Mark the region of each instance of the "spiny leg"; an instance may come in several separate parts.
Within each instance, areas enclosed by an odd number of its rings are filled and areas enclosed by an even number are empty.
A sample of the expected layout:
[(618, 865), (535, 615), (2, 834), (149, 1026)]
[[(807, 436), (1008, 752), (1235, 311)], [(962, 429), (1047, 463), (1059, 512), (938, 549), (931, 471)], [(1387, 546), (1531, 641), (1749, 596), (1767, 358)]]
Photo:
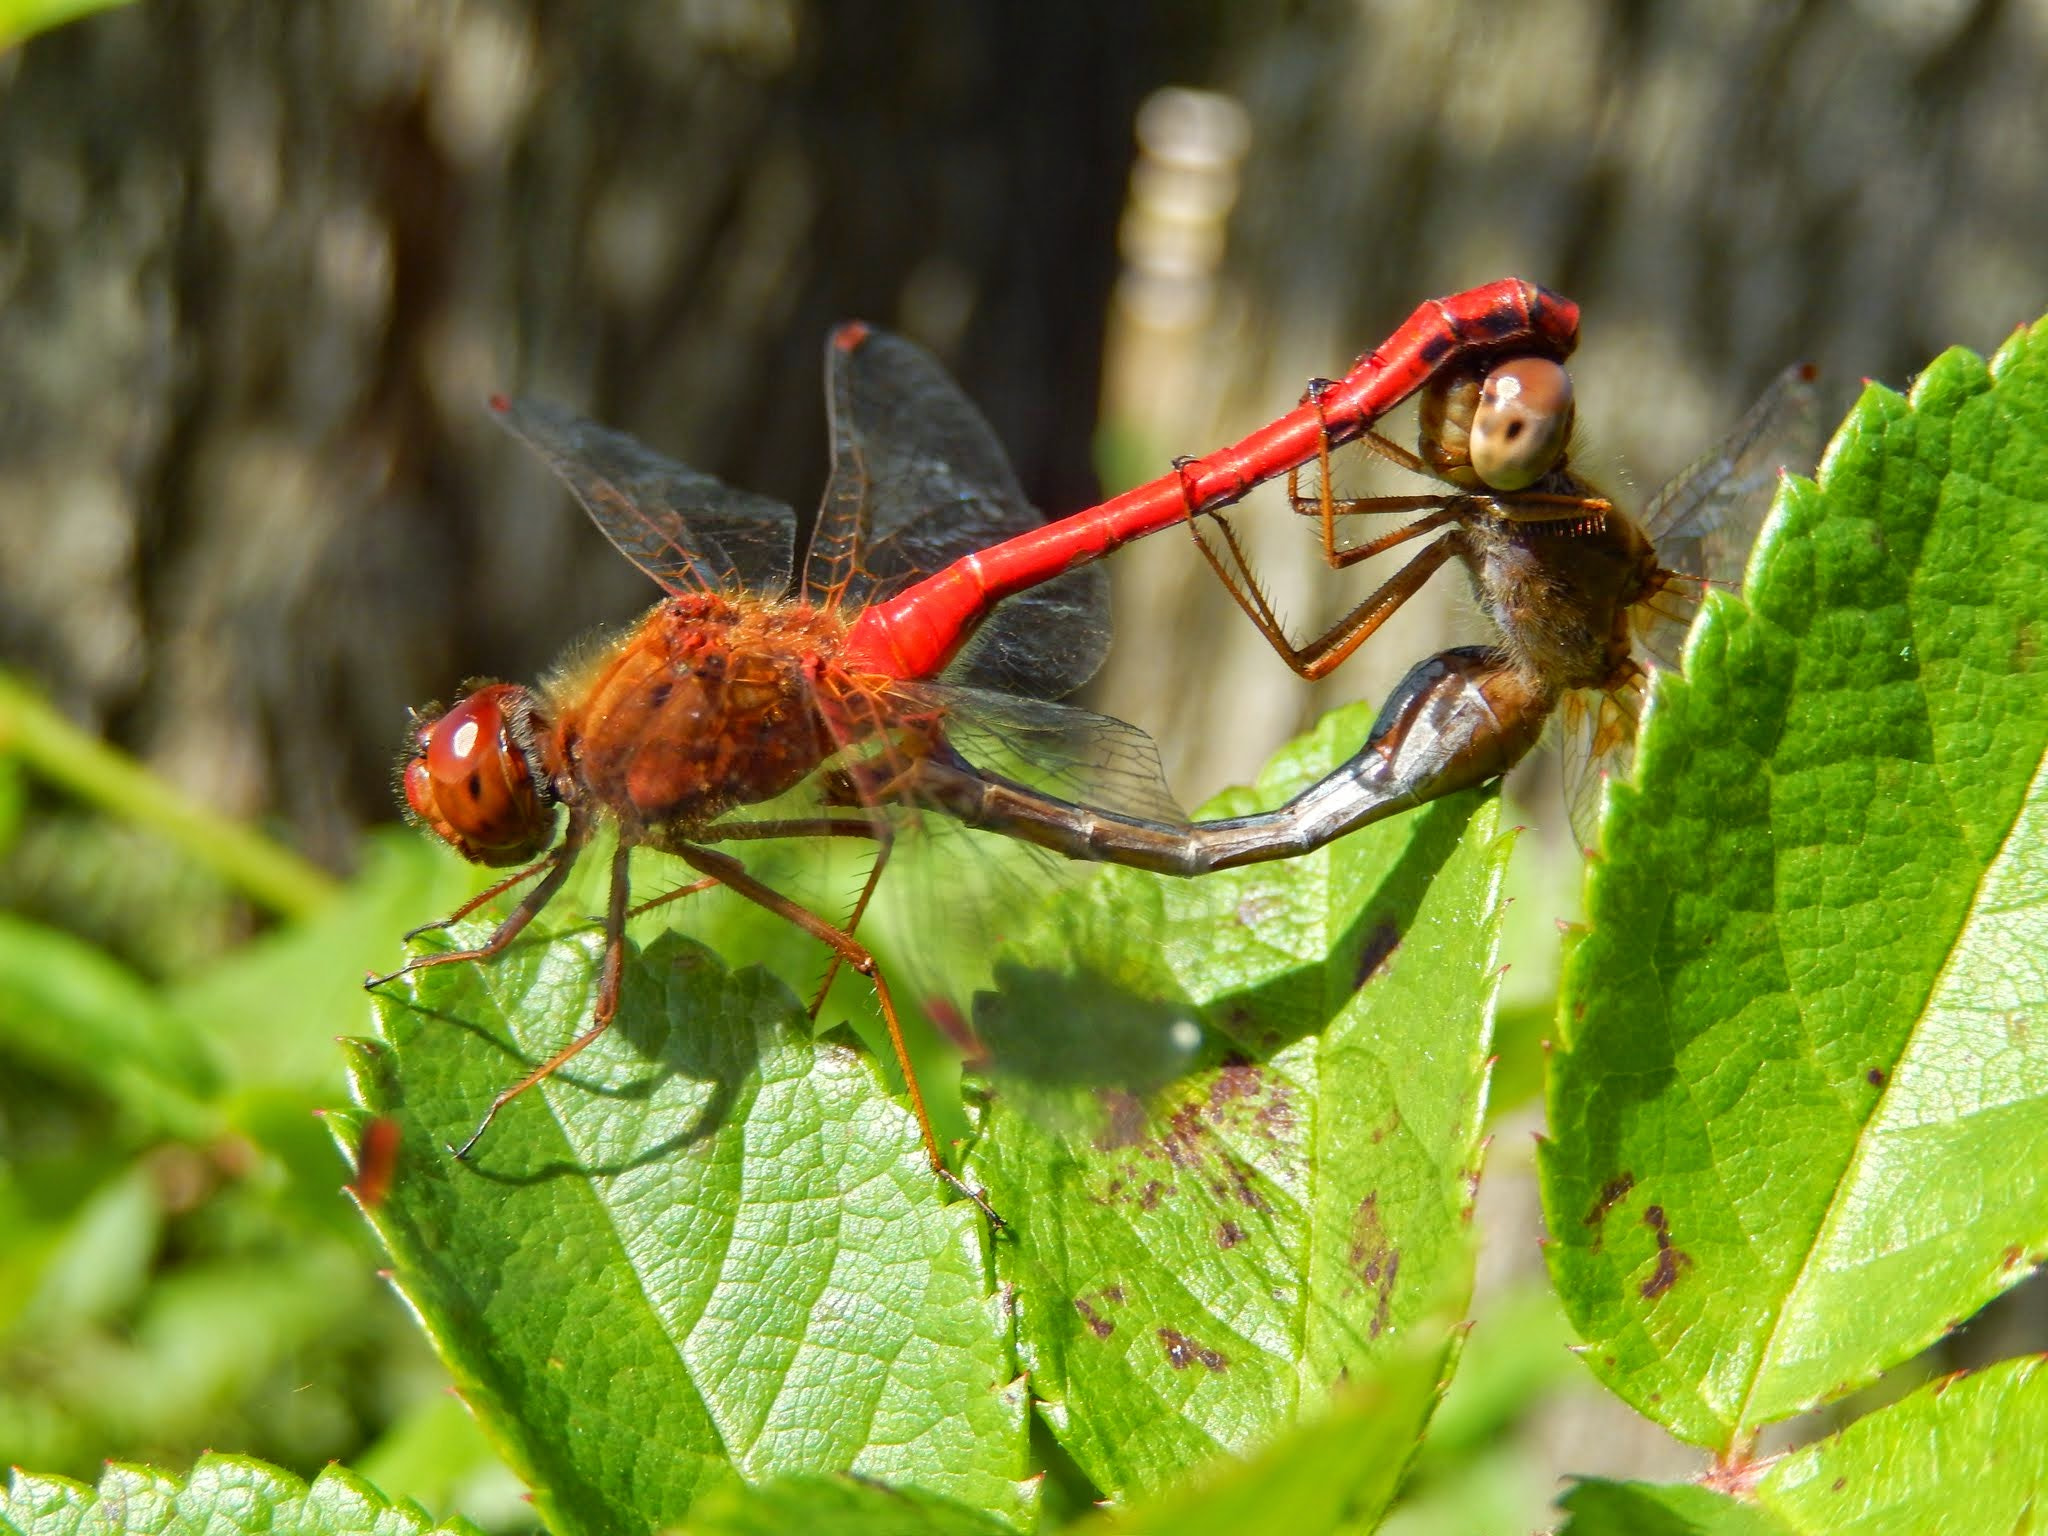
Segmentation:
[(491, 895), (498, 894), (544, 867), (547, 875), (520, 902), (485, 942), (477, 947), (409, 958), (400, 968), (383, 976), (372, 976), (365, 980), (365, 989), (373, 989), (419, 971), (442, 965), (490, 959), (504, 950), (561, 889), (589, 837), (588, 829), (572, 821), (561, 845), (542, 860), (469, 902), (445, 921), (452, 922), (469, 913)]
[(713, 877), (705, 877), (676, 889), (648, 899), (631, 908), (627, 914), (628, 920), (637, 918), (660, 907), (716, 887), (721, 883)]
[[(856, 931), (878, 884), (893, 847), (893, 829), (878, 818), (873, 824), (876, 843), (876, 853), (843, 930), (849, 937)], [(823, 1007), (845, 957), (835, 949), (826, 970), (808, 1006), (808, 1014), (814, 1025)]]
[[(1312, 682), (1326, 675), (1345, 660), (1433, 575), (1457, 550), (1459, 533), (1455, 530), (1427, 547), (1335, 624), (1307, 644), (1299, 647), (1289, 640), (1263, 594), (1255, 587), (1241, 590), (1205, 543), (1198, 542), (1219, 578), (1268, 642), (1293, 671)], [(1382, 543), (1385, 548), (1456, 519), (1456, 508), (1448, 507), (1398, 532)], [(1216, 519), (1241, 566), (1242, 557), (1228, 523)]]
[(458, 1147), (449, 1148), (458, 1160), (465, 1159), (504, 1106), (557, 1071), (606, 1031), (616, 1018), (622, 976), (625, 923), (629, 905), (629, 863), (631, 844), (622, 838), (613, 855), (610, 890), (605, 925), (606, 943), (591, 1026), (529, 1074), (496, 1095), (469, 1137)]
[(830, 947), (873, 985), (894, 1054), (898, 1062), (930, 1166), (936, 1175), (975, 1204), (996, 1229), (1006, 1225), (983, 1196), (947, 1167), (907, 1047), (891, 992), (872, 954), (852, 936), (751, 876), (738, 860), (717, 850), (683, 843), (672, 850), (685, 861)]
[[(1441, 495), (1336, 500), (1332, 495), (1331, 438), (1321, 400), (1329, 381), (1316, 380), (1303, 397), (1305, 402), (1315, 405), (1318, 421), (1317, 450), (1318, 484), (1315, 498), (1304, 498), (1299, 490), (1300, 464), (1290, 467), (1287, 480), (1288, 501), (1296, 512), (1320, 518), (1325, 562), (1337, 569), (1365, 556), (1353, 554), (1347, 560), (1337, 546), (1335, 520), (1339, 512), (1420, 510), (1444, 502)], [(1411, 473), (1429, 475), (1429, 468), (1420, 457), (1369, 428), (1359, 436), (1365, 447)], [(1251, 583), (1249, 568), (1244, 567), (1247, 584)]]
[(402, 935), (402, 942), (409, 942), (426, 933), (445, 929), (464, 919), (499, 896), (548, 869), (556, 861), (556, 853), (549, 853), (533, 863), (502, 878), (443, 917), (417, 926)]

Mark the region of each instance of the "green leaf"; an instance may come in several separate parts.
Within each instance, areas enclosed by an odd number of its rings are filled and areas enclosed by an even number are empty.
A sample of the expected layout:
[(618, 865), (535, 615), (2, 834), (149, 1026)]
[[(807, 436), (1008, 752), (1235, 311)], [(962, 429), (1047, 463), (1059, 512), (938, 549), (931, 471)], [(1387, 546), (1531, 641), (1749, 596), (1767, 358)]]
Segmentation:
[[(1469, 1211), (1479, 1163), (1502, 872), (1510, 839), (1495, 836), (1497, 801), (1468, 794), (1380, 824), (1314, 857), (1176, 883), (1110, 870), (1004, 951), (1002, 998), (979, 1009), (976, 1022), (999, 1066), (995, 1103), (973, 1166), (1014, 1228), (996, 1248), (997, 1269), (1017, 1294), (1019, 1349), (1057, 1438), (1099, 1488), (1116, 1495), (1161, 1490), (1217, 1452), (1246, 1453), (1321, 1406), (1335, 1382), (1364, 1373), (1417, 1332), (1440, 1340), (1445, 1310), (1461, 1310), (1471, 1274)], [(1207, 808), (1225, 815), (1272, 803), (1350, 755), (1367, 734), (1367, 711), (1342, 711), (1282, 756), (1258, 786)]]
[[(579, 1033), (590, 1012), (600, 942), (593, 932), (522, 940), (492, 962), (420, 971), (378, 1000), (384, 1044), (354, 1050), (357, 1101), (401, 1124), (394, 1189), (368, 1213), (394, 1257), (394, 1273), (487, 1431), (558, 1530), (616, 1531), (707, 1516), (697, 1500), (719, 1488), (846, 1472), (1014, 1526), (1036, 1512), (1018, 1340), (1038, 1367), (1055, 1431), (1107, 1488), (1155, 1486), (1211, 1449), (1251, 1450), (1321, 1409), (1336, 1383), (1411, 1345), (1439, 1349), (1470, 1280), (1469, 1206), (1478, 1163), (1500, 879), (1507, 847), (1488, 796), (1444, 802), (1288, 867), (1182, 883), (1112, 871), (1051, 903), (1027, 940), (995, 952), (1005, 990), (977, 1012), (996, 1043), (1034, 1045), (1039, 1107), (1112, 1105), (1136, 1142), (1108, 1149), (1023, 1114), (1029, 1086), (1001, 1078), (981, 1176), (1008, 1220), (990, 1271), (985, 1224), (924, 1166), (914, 1124), (867, 1055), (811, 1040), (790, 991), (755, 968), (729, 974), (701, 948), (666, 932), (628, 960), (618, 1026), (506, 1112), (465, 1166), (448, 1157), (496, 1092)], [(1369, 717), (1355, 710), (1330, 722), (1238, 807), (1276, 798), (1355, 750)], [(1150, 1157), (1186, 1186), (1100, 1208), (1071, 1183)], [(1407, 1460), (1421, 1423), (1419, 1413), (1387, 1421), (1400, 1452), (1323, 1495), (1362, 1508)], [(1130, 1431), (1132, 1478), (1091, 1449)], [(1210, 1326), (1229, 1297), (1248, 1300), (1234, 1332)], [(1189, 1055), (1186, 1024), (1205, 1018), (1208, 1043)], [(437, 942), (474, 942), (489, 929), (470, 925)], [(1111, 1048), (1135, 1018), (1135, 1049)], [(733, 1493), (711, 1510), (755, 1508)]]
[(2001, 1533), (2033, 1530), (2048, 1502), (2048, 1369), (2038, 1355), (1934, 1383), (1775, 1463), (1758, 1486), (1756, 1498), (1792, 1530), (1842, 1536), (1914, 1536), (1933, 1531)]
[(1628, 1400), (1687, 1440), (1730, 1448), (1759, 1426), (1866, 1383), (2023, 1276), (2048, 1239), (2048, 805), (2042, 764), (2048, 737), (2048, 437), (2048, 322), (2015, 336), (1990, 365), (1953, 350), (1922, 374), (1909, 399), (1870, 387), (1824, 461), (1820, 485), (1789, 482), (1752, 566), (1748, 606), (1717, 596), (1694, 638), (1686, 677), (1659, 676), (1635, 786), (1618, 786), (1588, 894), (1591, 933), (1570, 960), (1542, 1166), (1553, 1276), (1596, 1372)]
[(53, 1075), (103, 1096), (119, 1106), (141, 1134), (168, 1133), (198, 1138), (218, 1130), (219, 1117), (210, 1104), (220, 1073), (204, 1038), (164, 1005), (150, 986), (107, 954), (60, 931), (0, 913), (0, 1049)]
[(1798, 1536), (1798, 1531), (1773, 1517), (1770, 1513), (1720, 1493), (1692, 1485), (1662, 1485), (1589, 1479), (1579, 1483), (1559, 1503), (1571, 1515), (1558, 1536)]
[(40, 1477), (16, 1470), (0, 1506), (0, 1531), (19, 1536), (191, 1536), (201, 1533), (291, 1532), (298, 1536), (425, 1536), (429, 1533), (475, 1536), (475, 1527), (460, 1519), (437, 1523), (415, 1505), (390, 1501), (364, 1481), (338, 1467), (328, 1466), (311, 1485), (254, 1459), (211, 1455), (201, 1458), (185, 1481), (145, 1468), (114, 1465), (91, 1487), (68, 1479)]
[[(1387, 1359), (1367, 1377), (1338, 1386), (1320, 1409), (1248, 1460), (1220, 1459), (1199, 1475), (1138, 1506), (1075, 1526), (1076, 1535), (1125, 1536), (1319, 1536), (1344, 1529), (1372, 1530), (1391, 1503), (1442, 1389), (1456, 1343), (1438, 1342), (1435, 1347), (1406, 1350)], [(1434, 1333), (1442, 1341), (1450, 1323), (1447, 1317)]]
[(729, 1486), (710, 1493), (695, 1507), (681, 1529), (685, 1536), (785, 1536), (788, 1532), (809, 1530), (833, 1536), (1002, 1536), (1012, 1528), (976, 1511), (924, 1493), (893, 1488), (848, 1477), (813, 1477), (784, 1479), (761, 1487)]
[(2037, 1356), (1933, 1383), (1824, 1440), (1782, 1457), (1761, 1473), (1747, 1502), (1694, 1486), (1582, 1482), (1561, 1502), (1573, 1515), (1561, 1536), (1920, 1536), (1929, 1532), (1996, 1533), (2031, 1531), (2048, 1498), (2048, 1367)]
[(446, 912), (477, 888), (476, 871), (408, 829), (391, 829), (365, 842), (358, 876), (303, 918), (278, 927), (170, 989), (171, 1009), (214, 1044), (235, 1087), (312, 1089), (330, 1095), (337, 1084), (334, 1038), (360, 1030), (364, 1000), (359, 986), (367, 973), (389, 969), (398, 957), (398, 934)]
[(871, 1057), (810, 1039), (796, 997), (758, 969), (729, 973), (701, 948), (666, 934), (629, 962), (617, 1025), (563, 1072), (509, 1107), (465, 1165), (448, 1156), (498, 1090), (582, 1030), (591, 1010), (600, 938), (587, 931), (517, 944), (491, 964), (428, 969), (377, 1000), (386, 1047), (357, 1046), (351, 1066), (360, 1103), (400, 1119), (404, 1135), (392, 1194), (368, 1214), (394, 1257), (394, 1275), (489, 1434), (558, 1532), (635, 1532), (679, 1521), (701, 1493), (724, 1482), (845, 1471), (938, 1495), (1018, 1524), (1031, 1512), (1024, 1397), (986, 1270), (984, 1223), (970, 1203), (947, 1200), (924, 1160), (910, 1114), (885, 1093)]

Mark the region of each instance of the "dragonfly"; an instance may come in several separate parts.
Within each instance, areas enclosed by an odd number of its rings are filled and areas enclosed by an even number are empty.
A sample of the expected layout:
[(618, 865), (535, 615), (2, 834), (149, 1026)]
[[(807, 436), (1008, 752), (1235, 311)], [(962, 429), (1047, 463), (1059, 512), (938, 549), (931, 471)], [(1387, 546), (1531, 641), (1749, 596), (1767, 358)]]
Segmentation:
[[(1428, 304), (1341, 379), (1248, 437), (1096, 507), (1047, 524), (1025, 498), (991, 429), (933, 359), (908, 342), (856, 322), (834, 330), (826, 349), (832, 468), (801, 565), (792, 509), (671, 461), (627, 436), (548, 403), (494, 399), (494, 418), (548, 462), (611, 543), (663, 589), (663, 599), (612, 643), (579, 655), (538, 688), (490, 680), (413, 719), (400, 778), (407, 814), (470, 861), (512, 871), (445, 918), (407, 936), (449, 926), (523, 885), (527, 891), (479, 945), (416, 954), (374, 987), (432, 966), (487, 961), (507, 948), (554, 898), (605, 826), (615, 829), (598, 985), (590, 1025), (493, 1100), (457, 1156), (467, 1156), (503, 1107), (559, 1070), (609, 1028), (617, 1013), (629, 915), (720, 885), (795, 925), (870, 983), (933, 1171), (995, 1218), (983, 1199), (945, 1167), (886, 977), (855, 933), (894, 841), (896, 808), (945, 811), (974, 826), (1041, 843), (1040, 826), (1079, 817), (1196, 836), (1159, 779), (1156, 752), (1136, 728), (1052, 703), (1092, 676), (1107, 643), (1106, 584), (1096, 561), (1124, 543), (1235, 501), (1257, 484), (1357, 436), (1442, 368), (1508, 351), (1567, 356), (1577, 337), (1577, 306), (1528, 282), (1508, 280)], [(878, 853), (847, 919), (832, 922), (757, 877), (724, 844), (797, 837), (873, 839)], [(697, 878), (636, 908), (632, 903), (628, 856), (638, 847), (677, 857)], [(1251, 846), (1292, 826), (1247, 818), (1235, 834)], [(988, 799), (961, 813), (969, 787), (1019, 800), (1014, 818)], [(1145, 863), (1113, 840), (1075, 856)], [(991, 765), (1023, 761), (1036, 784)]]
[[(1183, 826), (1068, 805), (939, 762), (920, 766), (920, 793), (966, 825), (991, 826), (1071, 857), (1110, 860), (1183, 876), (1308, 853), (1367, 825), (1506, 774), (1556, 720), (1563, 743), (1568, 817), (1582, 848), (1596, 847), (1604, 784), (1628, 774), (1654, 667), (1676, 669), (1701, 598), (1715, 585), (1732, 591), (1783, 474), (1811, 472), (1821, 451), (1815, 368), (1805, 363), (1786, 368), (1728, 435), (1631, 516), (1570, 467), (1574, 387), (1556, 355), (1462, 355), (1435, 371), (1421, 388), (1417, 453), (1366, 429), (1353, 435), (1398, 466), (1439, 481), (1446, 489), (1413, 495), (1337, 499), (1330, 490), (1330, 444), (1318, 445), (1316, 493), (1302, 494), (1298, 466), (1288, 472), (1292, 508), (1321, 522), (1324, 559), (1339, 569), (1427, 535), (1439, 535), (1332, 626), (1302, 644), (1288, 639), (1221, 507), (1204, 509), (1221, 542), (1197, 541), (1224, 586), (1290, 668), (1311, 681), (1329, 675), (1447, 563), (1461, 563), (1498, 638), (1491, 644), (1448, 648), (1417, 663), (1392, 690), (1357, 754), (1273, 812)], [(1415, 520), (1354, 546), (1338, 542), (1339, 522), (1357, 515), (1420, 512)]]

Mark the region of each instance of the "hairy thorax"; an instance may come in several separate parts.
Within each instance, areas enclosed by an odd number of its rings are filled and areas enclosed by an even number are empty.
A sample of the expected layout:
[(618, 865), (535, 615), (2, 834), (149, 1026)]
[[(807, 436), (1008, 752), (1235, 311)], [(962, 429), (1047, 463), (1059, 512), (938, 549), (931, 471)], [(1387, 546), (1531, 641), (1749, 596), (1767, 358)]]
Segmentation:
[(1497, 515), (1467, 523), (1463, 553), (1483, 607), (1502, 633), (1502, 647), (1518, 669), (1544, 679), (1553, 689), (1606, 688), (1624, 681), (1630, 666), (1629, 607), (1648, 594), (1657, 578), (1654, 552), (1638, 526), (1622, 513), (1611, 511), (1571, 520), (1516, 520)]
[(836, 614), (796, 602), (692, 594), (670, 598), (655, 607), (630, 633), (566, 669), (545, 687), (558, 759), (547, 765), (564, 797), (604, 808), (631, 831), (698, 829), (734, 806), (766, 800), (790, 788), (816, 768), (831, 749), (831, 736), (814, 703), (817, 680), (835, 674), (846, 627)]

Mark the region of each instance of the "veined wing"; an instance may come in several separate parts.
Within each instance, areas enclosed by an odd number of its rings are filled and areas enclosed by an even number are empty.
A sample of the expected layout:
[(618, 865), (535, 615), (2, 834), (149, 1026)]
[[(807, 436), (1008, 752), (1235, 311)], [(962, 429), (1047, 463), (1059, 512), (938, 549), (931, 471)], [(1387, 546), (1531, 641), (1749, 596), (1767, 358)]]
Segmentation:
[[(1662, 587), (1632, 607), (1631, 622), (1642, 649), (1659, 665), (1677, 669), (1689, 628), (1708, 585), (1738, 586), (1748, 554), (1785, 473), (1811, 473), (1823, 443), (1812, 364), (1785, 369), (1726, 437), (1663, 488), (1647, 507), (1642, 520), (1663, 573)], [(1582, 849), (1595, 847), (1605, 781), (1630, 774), (1649, 678), (1638, 667), (1624, 684), (1607, 692), (1577, 691), (1563, 698), (1556, 717), (1562, 754), (1563, 784), (1572, 828)]]
[(1609, 691), (1575, 690), (1564, 696), (1553, 719), (1562, 758), (1562, 781), (1570, 825), (1581, 850), (1596, 849), (1605, 783), (1610, 778), (1626, 778), (1631, 771), (1648, 679), (1639, 668), (1626, 684)]
[(1144, 730), (1111, 717), (1054, 702), (1016, 697), (943, 683), (899, 685), (891, 690), (917, 710), (943, 719), (945, 744), (976, 771), (1084, 807), (1173, 826), (1186, 826), (1187, 818), (1166, 784), (1156, 745)]
[(1783, 371), (1726, 437), (1667, 485), (1646, 508), (1642, 521), (1667, 577), (1662, 589), (1637, 607), (1632, 617), (1642, 645), (1659, 664), (1675, 667), (1694, 613), (1708, 585), (1738, 586), (1748, 556), (1784, 473), (1811, 474), (1824, 444), (1813, 366), (1801, 363)]
[[(856, 607), (888, 598), (963, 557), (1039, 527), (1045, 519), (1025, 498), (1000, 444), (981, 414), (931, 356), (907, 340), (853, 322), (834, 331), (826, 350), (833, 468), (804, 567), (804, 592), (811, 601)], [(1039, 698), (1058, 698), (1082, 685), (1099, 666), (1108, 641), (1107, 573), (1088, 567), (1049, 580), (1004, 602), (946, 670), (950, 683)]]
[(541, 454), (617, 549), (670, 593), (748, 588), (777, 596), (787, 591), (793, 567), (796, 521), (793, 510), (773, 499), (736, 489), (650, 450), (636, 440), (548, 402), (495, 398), (490, 405), (499, 424)]

